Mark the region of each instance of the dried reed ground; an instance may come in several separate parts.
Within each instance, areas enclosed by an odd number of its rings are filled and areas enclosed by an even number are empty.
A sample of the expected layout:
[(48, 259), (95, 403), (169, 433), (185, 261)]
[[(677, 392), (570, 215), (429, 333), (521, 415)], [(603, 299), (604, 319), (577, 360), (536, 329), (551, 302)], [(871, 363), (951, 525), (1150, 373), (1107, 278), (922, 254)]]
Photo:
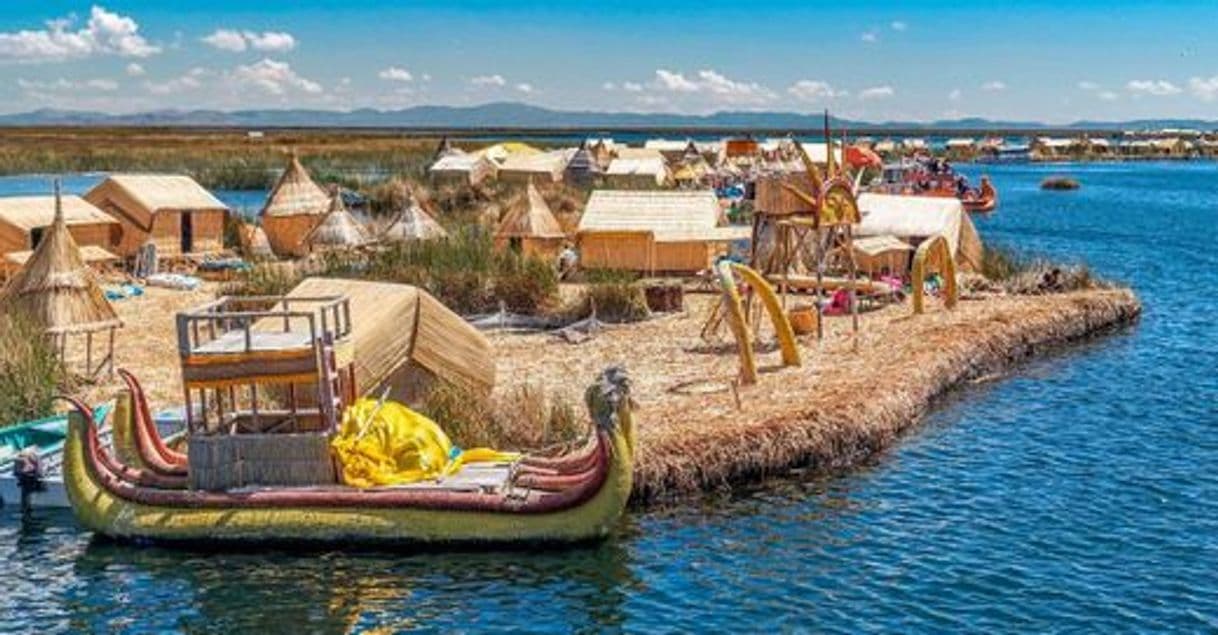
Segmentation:
[[(697, 335), (714, 297), (692, 296), (686, 313), (636, 325), (615, 327), (583, 345), (570, 345), (545, 335), (493, 337), (499, 354), (498, 389), (527, 380), (578, 394), (599, 369), (612, 362), (626, 365), (634, 381), (637, 430), (635, 500), (647, 501), (763, 477), (798, 465), (822, 472), (844, 469), (891, 444), (898, 434), (918, 421), (937, 396), (968, 379), (999, 370), (1040, 350), (1136, 320), (1141, 306), (1131, 292), (1124, 290), (1094, 290), (1047, 296), (1013, 296), (961, 302), (957, 310), (948, 312), (932, 302), (925, 315), (910, 318), (908, 305), (892, 307), (864, 316), (857, 352), (853, 352), (849, 317), (826, 320), (826, 340), (818, 345), (814, 337), (801, 341), (804, 366), (763, 373), (758, 385), (738, 389), (740, 408), (731, 390), (707, 394), (706, 387), (730, 384), (739, 368), (734, 348), (726, 345), (713, 354)], [(772, 367), (780, 362), (777, 351), (760, 355), (759, 365)], [(696, 394), (677, 394), (682, 385), (691, 386)]]
[[(1041, 350), (1136, 320), (1141, 307), (1128, 290), (1092, 290), (1045, 296), (1003, 296), (961, 302), (955, 311), (946, 311), (932, 300), (925, 315), (910, 318), (907, 303), (863, 316), (857, 352), (852, 352), (849, 318), (828, 318), (826, 340), (818, 345), (814, 337), (801, 340), (804, 364), (801, 368), (774, 370), (780, 355), (775, 351), (758, 355), (763, 377), (756, 386), (739, 388), (740, 410), (731, 390), (723, 390), (736, 376), (738, 365), (734, 346), (709, 346), (697, 337), (714, 296), (687, 296), (688, 311), (641, 323), (609, 327), (587, 343), (572, 345), (546, 334), (495, 334), (490, 337), (498, 354), (497, 392), (501, 395), (531, 382), (580, 404), (585, 387), (605, 365), (624, 364), (631, 372), (637, 404), (636, 500), (646, 501), (720, 487), (801, 466), (823, 472), (845, 469), (891, 444), (902, 431), (915, 424), (937, 396), (967, 380), (1000, 370)], [(210, 300), (218, 286), (210, 284), (193, 293), (150, 288), (144, 297), (114, 303), (125, 324), (117, 343), (118, 365), (132, 369), (142, 379), (154, 409), (182, 402), (173, 323), (174, 312)], [(92, 386), (86, 396), (95, 402), (112, 396), (116, 385), (111, 382)]]

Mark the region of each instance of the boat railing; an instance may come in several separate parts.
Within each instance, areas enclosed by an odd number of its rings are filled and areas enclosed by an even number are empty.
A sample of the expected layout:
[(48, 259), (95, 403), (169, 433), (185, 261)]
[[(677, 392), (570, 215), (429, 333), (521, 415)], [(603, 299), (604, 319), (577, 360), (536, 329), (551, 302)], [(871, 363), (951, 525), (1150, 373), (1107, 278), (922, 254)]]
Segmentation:
[[(327, 337), (336, 342), (346, 339), (351, 334), (350, 300), (345, 296), (292, 297), (290, 296), (226, 296), (176, 315), (178, 350), (181, 356), (212, 353), (248, 353), (265, 348), (275, 349), (274, 343), (268, 344), (267, 334), (297, 334), (308, 337), (301, 344), (312, 346), (322, 338)], [(223, 346), (207, 346), (223, 339)], [(276, 340), (282, 344), (289, 340), (282, 339)]]

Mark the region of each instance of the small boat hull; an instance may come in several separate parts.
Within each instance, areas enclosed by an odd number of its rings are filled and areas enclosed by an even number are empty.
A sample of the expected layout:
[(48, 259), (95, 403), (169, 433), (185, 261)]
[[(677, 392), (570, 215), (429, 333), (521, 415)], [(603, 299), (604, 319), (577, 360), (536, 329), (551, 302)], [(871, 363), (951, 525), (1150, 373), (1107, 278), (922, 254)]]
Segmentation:
[[(422, 543), (486, 543), (579, 542), (604, 538), (618, 522), (632, 490), (633, 434), (627, 397), (618, 396), (612, 413), (593, 414), (597, 424), (595, 455), (589, 470), (587, 457), (537, 463), (571, 467), (587, 478), (561, 474), (545, 466), (520, 465), (522, 475), (506, 493), (447, 493), (442, 491), (390, 488), (363, 490), (341, 486), (304, 488), (266, 488), (228, 492), (177, 491), (143, 486), (106, 467), (117, 459), (101, 456), (87, 412), (72, 413), (64, 456), (65, 489), (78, 521), (91, 531), (118, 539), (172, 543), (317, 543), (347, 545), (388, 545)], [(118, 408), (116, 416), (132, 417), (137, 408)]]

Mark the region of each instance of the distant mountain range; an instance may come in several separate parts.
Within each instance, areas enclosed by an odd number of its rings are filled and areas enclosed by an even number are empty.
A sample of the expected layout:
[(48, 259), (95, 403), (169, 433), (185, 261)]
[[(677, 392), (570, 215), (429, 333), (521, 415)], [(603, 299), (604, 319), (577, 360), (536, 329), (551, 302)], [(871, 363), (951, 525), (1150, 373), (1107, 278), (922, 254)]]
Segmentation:
[[(100, 112), (44, 109), (23, 113), (0, 115), (0, 126), (177, 126), (263, 128), (330, 127), (403, 128), (451, 130), (455, 132), (481, 129), (504, 130), (696, 130), (781, 131), (818, 130), (823, 124), (823, 115), (782, 112), (722, 112), (706, 115), (577, 111), (564, 111), (511, 102), (499, 102), (467, 107), (449, 106), (419, 106), (396, 110), (361, 109), (345, 111), (298, 109), (270, 109), (229, 111), (207, 110), (162, 110), (131, 114), (109, 114)], [(979, 118), (969, 118), (923, 122), (909, 121), (869, 122), (834, 119), (832, 123), (834, 130), (846, 129), (853, 132), (876, 131), (974, 131), (1111, 130), (1182, 128), (1209, 130), (1218, 128), (1218, 121), (1187, 119), (1160, 119), (1111, 122), (1081, 121), (1064, 126), (1024, 121), (998, 121)]]

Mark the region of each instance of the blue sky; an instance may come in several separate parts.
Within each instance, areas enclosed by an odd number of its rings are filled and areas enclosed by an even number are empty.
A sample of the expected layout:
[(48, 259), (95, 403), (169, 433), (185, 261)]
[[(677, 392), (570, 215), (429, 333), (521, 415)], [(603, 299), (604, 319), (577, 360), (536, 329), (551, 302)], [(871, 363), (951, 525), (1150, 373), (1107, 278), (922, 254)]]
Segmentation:
[(1218, 3), (1083, 2), (953, 3), (634, 1), (584, 3), (516, 2), (391, 2), (368, 0), (305, 3), (282, 0), (200, 2), (7, 0), (0, 21), (0, 110), (11, 112), (47, 107), (127, 112), (163, 108), (397, 108), (423, 104), (463, 105), (509, 100), (565, 109), (704, 113), (722, 110), (832, 111), (842, 116), (873, 120), (950, 118), (974, 116), (1055, 122), (1146, 117), (1218, 117)]

